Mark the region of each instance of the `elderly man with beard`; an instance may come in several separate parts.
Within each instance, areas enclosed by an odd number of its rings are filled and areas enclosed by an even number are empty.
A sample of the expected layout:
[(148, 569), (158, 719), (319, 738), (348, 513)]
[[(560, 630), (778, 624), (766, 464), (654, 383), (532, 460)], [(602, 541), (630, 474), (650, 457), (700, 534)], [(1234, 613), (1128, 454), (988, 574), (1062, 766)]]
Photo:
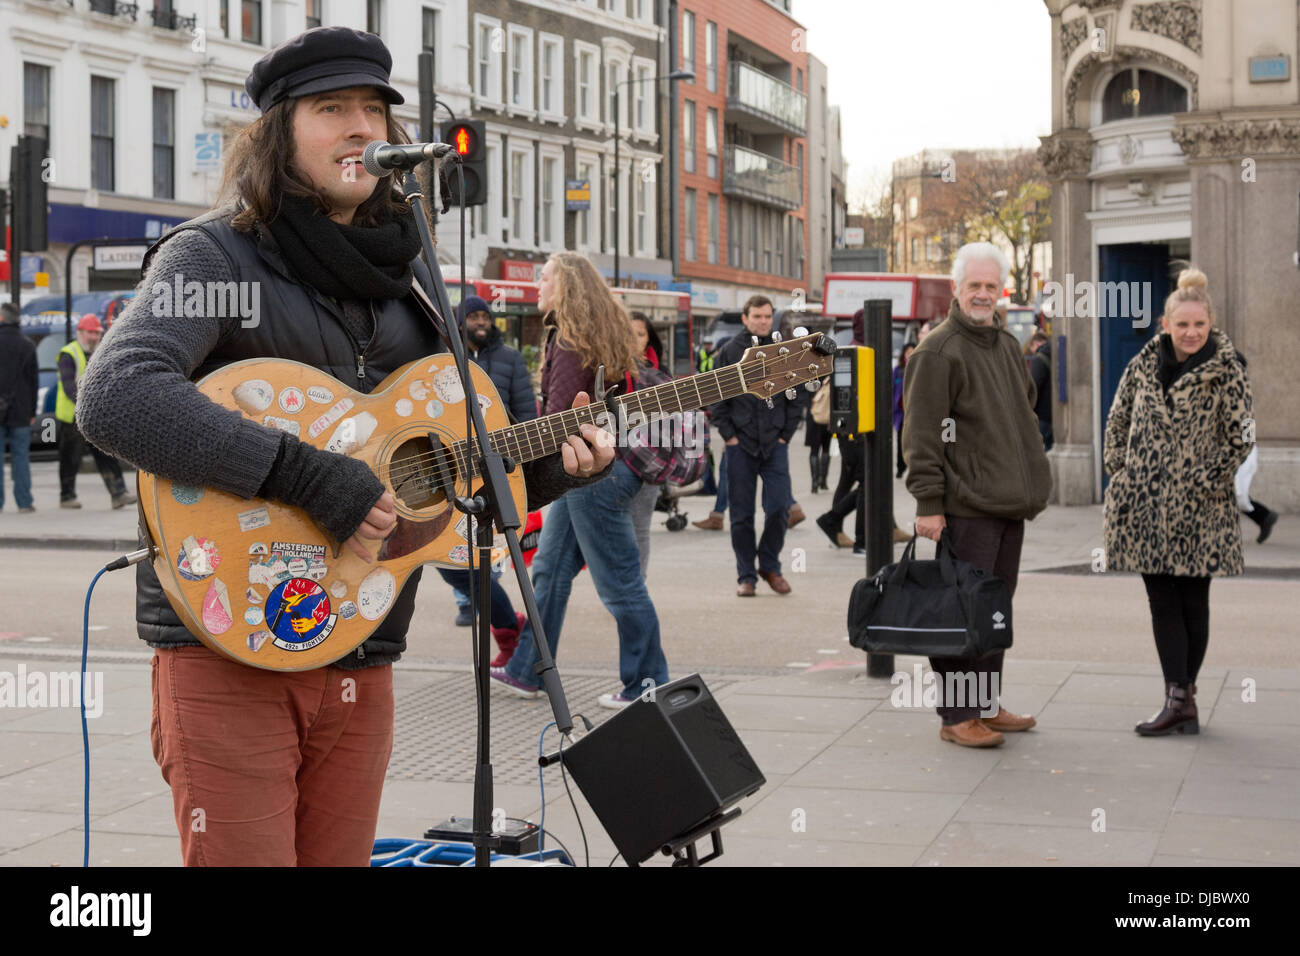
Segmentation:
[[(917, 502), (916, 533), (937, 541), (947, 528), (957, 557), (1002, 578), (1014, 596), (1025, 523), (1045, 509), (1051, 486), (1050, 472), (1034, 413), (1035, 391), (1015, 336), (998, 326), (995, 309), (1010, 270), (1005, 256), (989, 242), (963, 245), (954, 259), (952, 279), (955, 296), (946, 319), (924, 338), (910, 357), (905, 370), (903, 444), (907, 466), (907, 487)], [(932, 657), (930, 662), (943, 696), (941, 738), (964, 746), (987, 747), (1004, 743), (1003, 732), (1026, 731), (1036, 723), (1033, 717), (1010, 714), (997, 701), (1004, 652), (998, 651), (979, 659)], [(947, 688), (969, 687), (987, 689), (991, 700), (947, 700)]]

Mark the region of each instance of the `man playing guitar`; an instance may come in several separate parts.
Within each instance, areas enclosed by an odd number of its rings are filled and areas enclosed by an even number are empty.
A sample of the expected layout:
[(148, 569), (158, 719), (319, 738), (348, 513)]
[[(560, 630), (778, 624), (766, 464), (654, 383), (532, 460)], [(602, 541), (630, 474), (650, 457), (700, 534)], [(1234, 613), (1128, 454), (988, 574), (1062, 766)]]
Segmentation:
[[(245, 84), (262, 115), (241, 133), (228, 154), (219, 207), (172, 230), (149, 251), (140, 292), (103, 341), (82, 382), (77, 421), (88, 440), (148, 472), (190, 488), (196, 499), (205, 488), (293, 505), (364, 561), (396, 525), (394, 497), (363, 462), (298, 441), (296, 423), (279, 416), (303, 405), (302, 392), (287, 387), (260, 424), (201, 395), (194, 381), (232, 362), (261, 357), (288, 358), (314, 367), (366, 394), (401, 365), (443, 349), (427, 307), (412, 293), (413, 281), (433, 293), (411, 210), (399, 198), (393, 176), (374, 179), (361, 166), (361, 153), (371, 140), (407, 141), (390, 108), (404, 99), (389, 83), (391, 56), (377, 35), (326, 26), (293, 37), (258, 61)], [(154, 756), (171, 788), (185, 865), (366, 865), (373, 845), (383, 782), (393, 743), (392, 665), (404, 650), (420, 573), (411, 575), (377, 630), (354, 652), (326, 667), (291, 673), (247, 667), (202, 646), (169, 605), (152, 565), (137, 565), (137, 628), (154, 651), (152, 739)], [(603, 476), (613, 460), (612, 436), (585, 423), (555, 454), (524, 465), (530, 509)], [(302, 618), (313, 596), (285, 594), (284, 617)], [(213, 309), (214, 294), (234, 289), (244, 310)]]

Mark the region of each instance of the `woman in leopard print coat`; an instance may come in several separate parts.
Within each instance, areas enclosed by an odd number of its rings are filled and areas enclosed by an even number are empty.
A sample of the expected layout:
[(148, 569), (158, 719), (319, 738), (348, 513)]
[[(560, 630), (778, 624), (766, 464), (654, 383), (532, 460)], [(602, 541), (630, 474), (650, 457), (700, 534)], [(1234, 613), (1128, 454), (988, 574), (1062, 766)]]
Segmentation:
[(1104, 538), (1107, 569), (1141, 572), (1148, 594), (1156, 641), (1166, 683), (1166, 707), (1154, 719), (1135, 728), (1139, 734), (1196, 733), (1199, 727), (1195, 706), (1195, 681), (1208, 644), (1208, 594), (1211, 575), (1239, 575), (1244, 569), (1240, 523), (1234, 496), (1234, 474), (1254, 444), (1250, 390), (1244, 368), (1225, 332), (1212, 326), (1213, 315), (1202, 272), (1187, 270), (1165, 306), (1164, 333), (1151, 340), (1128, 365), (1119, 385), (1105, 432), (1105, 467), (1111, 478), (1105, 494)]

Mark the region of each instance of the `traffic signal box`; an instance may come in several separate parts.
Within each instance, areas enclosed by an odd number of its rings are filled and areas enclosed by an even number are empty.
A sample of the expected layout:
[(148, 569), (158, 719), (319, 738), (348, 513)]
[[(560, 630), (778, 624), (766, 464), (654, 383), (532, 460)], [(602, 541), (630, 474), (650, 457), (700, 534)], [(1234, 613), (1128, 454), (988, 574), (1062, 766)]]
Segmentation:
[(487, 202), (487, 152), (485, 138), (485, 122), (469, 120), (444, 124), (442, 131), (442, 141), (453, 146), (460, 161), (458, 171), (455, 163), (444, 163), (440, 169), (447, 182), (451, 204), (464, 207), (482, 205)]
[(869, 432), (875, 430), (875, 403), (874, 350), (866, 347), (840, 347), (834, 355), (831, 385), (831, 428), (834, 433), (844, 435)]

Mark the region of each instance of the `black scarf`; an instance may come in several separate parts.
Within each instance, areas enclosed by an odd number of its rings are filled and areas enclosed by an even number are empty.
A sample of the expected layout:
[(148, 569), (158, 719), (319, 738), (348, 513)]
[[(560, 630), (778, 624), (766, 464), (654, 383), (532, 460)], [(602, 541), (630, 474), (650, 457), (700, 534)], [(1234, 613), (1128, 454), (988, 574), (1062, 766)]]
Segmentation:
[(402, 298), (410, 292), (412, 280), (411, 262), (419, 252), (421, 244), (412, 212), (405, 207), (393, 218), (375, 227), (340, 225), (322, 213), (312, 199), (285, 195), (278, 216), (268, 225), (280, 248), (281, 253), (298, 276), (321, 292), (340, 300), (393, 299)]
[(1208, 361), (1217, 353), (1218, 347), (1212, 332), (1203, 347), (1180, 362), (1177, 358), (1173, 348), (1171, 335), (1164, 333), (1160, 338), (1157, 377), (1166, 396), (1172, 384), (1184, 375)]

